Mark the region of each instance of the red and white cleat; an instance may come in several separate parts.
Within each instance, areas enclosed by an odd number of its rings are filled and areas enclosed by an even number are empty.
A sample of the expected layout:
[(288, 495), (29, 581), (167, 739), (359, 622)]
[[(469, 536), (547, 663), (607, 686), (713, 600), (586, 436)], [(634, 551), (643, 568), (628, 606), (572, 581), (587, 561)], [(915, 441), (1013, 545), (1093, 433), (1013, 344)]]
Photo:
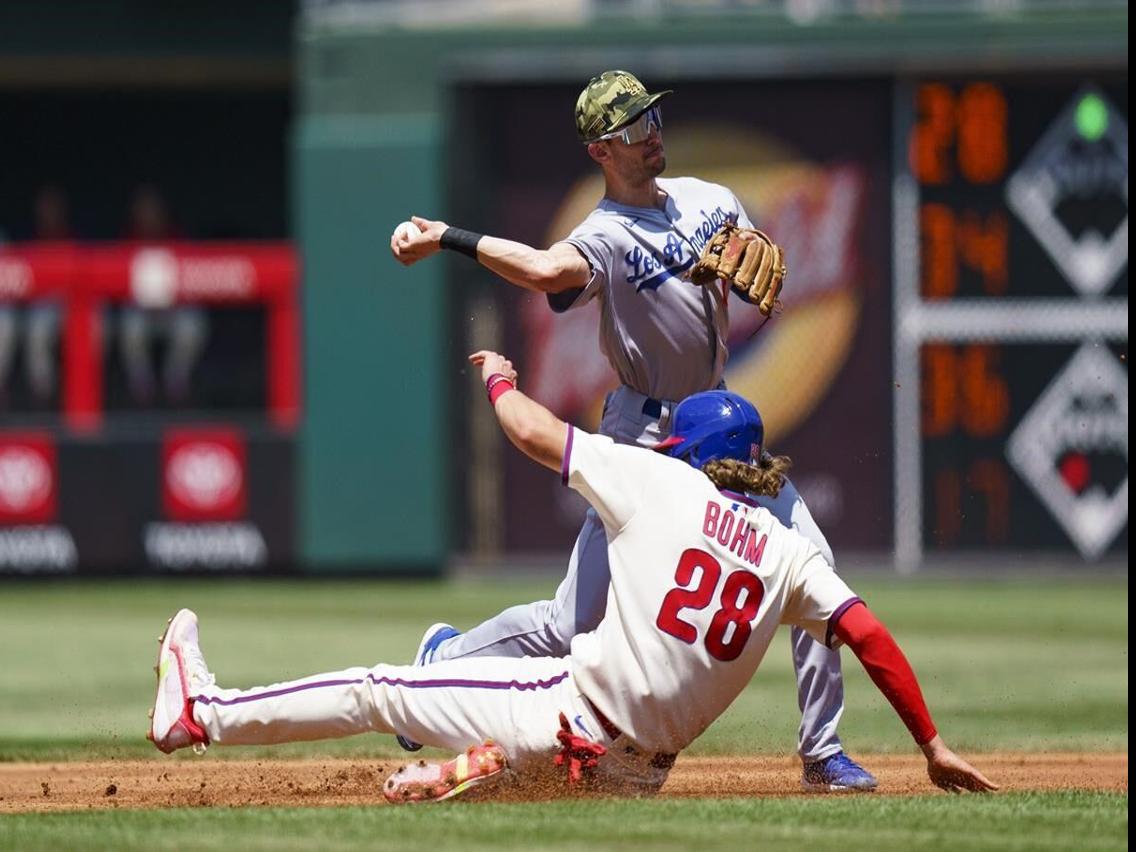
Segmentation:
[(206, 732), (193, 720), (190, 696), (196, 688), (213, 683), (213, 677), (208, 671), (198, 645), (197, 617), (190, 609), (181, 609), (168, 623), (167, 629), (159, 639), (160, 647), (157, 667), (157, 693), (154, 705), (150, 712), (151, 726), (147, 736), (159, 750), (169, 754), (178, 749), (191, 746), (199, 753), (203, 752), (208, 743)]
[(391, 775), (384, 784), (383, 793), (388, 802), (395, 804), (431, 802), (441, 801), (454, 797), (473, 787), (482, 785), (500, 778), (508, 768), (507, 758), (503, 750), (490, 740), (482, 745), (473, 746), (454, 758), (444, 762), (430, 762), (422, 760), (402, 766)]

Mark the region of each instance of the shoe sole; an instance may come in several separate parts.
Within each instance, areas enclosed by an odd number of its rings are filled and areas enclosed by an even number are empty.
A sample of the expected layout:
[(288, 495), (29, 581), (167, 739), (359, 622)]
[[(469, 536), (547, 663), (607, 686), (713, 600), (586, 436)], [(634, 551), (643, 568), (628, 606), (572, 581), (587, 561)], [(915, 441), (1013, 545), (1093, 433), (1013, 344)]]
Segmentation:
[(874, 791), (877, 785), (861, 787), (848, 785), (828, 784), (820, 782), (809, 782), (802, 779), (801, 787), (805, 792), (820, 793), (869, 793)]
[[(180, 709), (185, 699), (187, 689), (181, 674), (182, 667), (172, 644), (181, 620), (186, 617), (194, 617), (191, 611), (183, 608), (167, 621), (166, 629), (158, 639), (159, 647), (157, 662), (154, 668), (157, 680), (157, 691), (154, 705), (150, 711), (151, 726), (146, 737), (165, 753), (171, 753), (174, 749), (164, 749), (161, 743), (169, 737), (170, 733), (179, 720), (181, 714)], [(169, 720), (162, 711), (163, 699), (163, 680), (170, 682), (178, 688), (178, 715)], [(174, 676), (173, 680), (169, 681), (170, 674)]]
[(483, 749), (473, 748), (449, 761), (439, 764), (428, 763), (424, 760), (402, 766), (388, 777), (383, 789), (384, 796), (390, 804), (422, 804), (444, 801), (455, 797), (473, 788), (500, 780), (508, 768), (507, 757), (499, 746), (487, 744)]

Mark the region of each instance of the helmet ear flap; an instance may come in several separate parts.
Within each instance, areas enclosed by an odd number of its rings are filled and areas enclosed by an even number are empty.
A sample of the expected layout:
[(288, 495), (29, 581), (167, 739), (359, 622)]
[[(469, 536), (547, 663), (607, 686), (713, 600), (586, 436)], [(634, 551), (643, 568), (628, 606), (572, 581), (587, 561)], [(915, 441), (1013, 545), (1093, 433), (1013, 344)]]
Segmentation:
[(697, 469), (701, 469), (703, 463), (701, 458), (702, 442), (701, 438), (696, 440), (689, 440), (685, 442), (681, 453), (675, 457)]

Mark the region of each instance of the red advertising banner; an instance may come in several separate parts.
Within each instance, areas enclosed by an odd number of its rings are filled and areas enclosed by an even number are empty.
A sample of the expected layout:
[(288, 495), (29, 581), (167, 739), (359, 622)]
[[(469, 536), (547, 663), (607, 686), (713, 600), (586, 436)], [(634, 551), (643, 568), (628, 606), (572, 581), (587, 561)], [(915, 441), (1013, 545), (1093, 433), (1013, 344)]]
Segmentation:
[(244, 436), (236, 429), (197, 429), (178, 428), (165, 431), (162, 444), (162, 497), (164, 514), (169, 520), (189, 522), (237, 520), (245, 516), (247, 504), (247, 456)]
[(57, 508), (57, 469), (56, 450), (52, 437), (46, 433), (0, 433), (0, 525), (25, 525), (49, 523), (55, 519)]

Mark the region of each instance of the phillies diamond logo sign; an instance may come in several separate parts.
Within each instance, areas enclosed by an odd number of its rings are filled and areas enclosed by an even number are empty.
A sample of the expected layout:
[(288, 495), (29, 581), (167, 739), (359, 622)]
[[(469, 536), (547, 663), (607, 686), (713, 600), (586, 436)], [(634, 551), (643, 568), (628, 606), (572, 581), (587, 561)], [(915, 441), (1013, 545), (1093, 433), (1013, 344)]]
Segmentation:
[(56, 458), (54, 445), (50, 437), (45, 435), (0, 433), (0, 524), (37, 524), (52, 521), (56, 511)]
[(234, 520), (244, 516), (246, 505), (246, 451), (243, 437), (237, 430), (219, 429), (204, 430), (188, 429), (173, 429), (165, 435), (163, 443), (163, 504), (167, 516), (178, 521), (208, 521)]
[(1104, 344), (1086, 343), (1046, 389), (1011, 436), (1006, 453), (1011, 463), (1051, 512), (1086, 559), (1095, 559), (1101, 555), (1128, 521), (1128, 375)]
[(1072, 100), (1008, 182), (1006, 191), (1008, 204), (1018, 215), (1072, 286), (1082, 295), (1100, 295), (1106, 291), (1128, 261), (1128, 142), (1126, 121), (1098, 90), (1087, 86)]

